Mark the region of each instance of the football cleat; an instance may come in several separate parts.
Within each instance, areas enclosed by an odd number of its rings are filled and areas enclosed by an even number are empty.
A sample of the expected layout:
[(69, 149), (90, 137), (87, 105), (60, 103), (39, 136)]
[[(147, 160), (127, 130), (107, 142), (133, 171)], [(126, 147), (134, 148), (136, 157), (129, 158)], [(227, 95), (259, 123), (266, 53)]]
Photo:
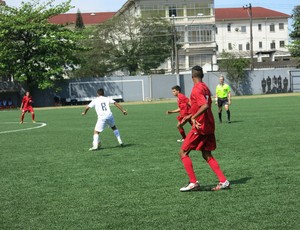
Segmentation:
[(176, 141), (179, 143), (184, 142), (184, 139), (180, 139)]
[(34, 120), (31, 121), (34, 123), (36, 123), (36, 121)]
[(180, 188), (180, 192), (184, 192), (195, 191), (199, 191), (200, 189), (200, 185), (198, 181), (195, 182), (197, 183), (189, 183), (187, 186)]
[(212, 191), (216, 191), (224, 189), (229, 189), (230, 187), (230, 183), (227, 179), (225, 182), (221, 183), (221, 181), (218, 185), (217, 183), (217, 186), (211, 189)]
[(96, 146), (94, 146), (90, 148), (89, 147), (89, 151), (93, 151), (98, 150), (98, 147)]

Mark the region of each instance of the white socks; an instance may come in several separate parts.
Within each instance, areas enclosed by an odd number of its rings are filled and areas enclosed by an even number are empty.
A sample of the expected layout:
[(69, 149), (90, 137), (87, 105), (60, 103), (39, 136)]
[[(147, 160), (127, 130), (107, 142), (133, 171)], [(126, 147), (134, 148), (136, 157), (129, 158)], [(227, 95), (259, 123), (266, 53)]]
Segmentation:
[(99, 134), (94, 134), (93, 137), (93, 147), (97, 147), (98, 149), (99, 140), (100, 142), (99, 138)]
[(121, 144), (123, 143), (120, 137), (120, 133), (119, 133), (118, 129), (117, 129), (113, 131), (115, 136), (116, 136), (117, 139), (120, 145)]

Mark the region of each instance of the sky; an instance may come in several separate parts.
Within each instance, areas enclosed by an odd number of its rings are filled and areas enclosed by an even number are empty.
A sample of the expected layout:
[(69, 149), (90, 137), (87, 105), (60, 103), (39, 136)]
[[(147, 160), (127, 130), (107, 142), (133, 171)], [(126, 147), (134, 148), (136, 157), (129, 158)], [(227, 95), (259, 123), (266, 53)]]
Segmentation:
[[(284, 13), (288, 14), (292, 14), (293, 7), (300, 4), (299, 0), (290, 0), (286, 1), (272, 0), (263, 0), (265, 1), (258, 0), (254, 1), (248, 0), (215, 0), (215, 8), (223, 8), (236, 7), (234, 8), (245, 6), (251, 3), (252, 7), (262, 7), (278, 11)], [(77, 12), (77, 8), (82, 12), (115, 12), (122, 7), (126, 0), (71, 0), (71, 5), (75, 7), (69, 12)], [(27, 0), (5, 0), (7, 5), (14, 6), (18, 7), (22, 1), (26, 2)], [(58, 4), (67, 0), (55, 0), (55, 3)], [(42, 2), (46, 0), (41, 0)]]

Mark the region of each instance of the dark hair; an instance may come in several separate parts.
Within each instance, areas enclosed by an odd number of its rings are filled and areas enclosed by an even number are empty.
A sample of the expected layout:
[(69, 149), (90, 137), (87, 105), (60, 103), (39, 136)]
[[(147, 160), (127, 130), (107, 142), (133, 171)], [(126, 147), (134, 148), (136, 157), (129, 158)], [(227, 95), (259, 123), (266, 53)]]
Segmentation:
[(203, 78), (204, 76), (202, 67), (201, 67), (197, 65), (193, 67), (192, 70), (192, 77)]
[(101, 88), (97, 90), (97, 94), (100, 96), (104, 96), (104, 92), (103, 88)]
[(177, 85), (175, 86), (174, 87), (173, 85), (172, 90), (175, 90), (181, 92), (181, 87)]

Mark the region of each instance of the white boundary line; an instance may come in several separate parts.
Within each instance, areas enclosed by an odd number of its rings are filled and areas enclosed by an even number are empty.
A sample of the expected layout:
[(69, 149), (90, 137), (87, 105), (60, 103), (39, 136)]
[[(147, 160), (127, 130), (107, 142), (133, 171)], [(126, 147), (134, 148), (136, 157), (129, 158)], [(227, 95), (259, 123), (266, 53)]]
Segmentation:
[[(34, 123), (39, 125), (40, 126), (28, 128), (22, 129), (12, 130), (4, 131), (0, 132), (0, 134), (9, 133), (15, 132), (24, 131), (35, 129), (41, 128), (47, 125), (48, 124), (44, 123), (36, 122), (38, 123)], [(3, 123), (7, 124), (14, 123), (19, 123), (17, 122), (0, 122)]]

